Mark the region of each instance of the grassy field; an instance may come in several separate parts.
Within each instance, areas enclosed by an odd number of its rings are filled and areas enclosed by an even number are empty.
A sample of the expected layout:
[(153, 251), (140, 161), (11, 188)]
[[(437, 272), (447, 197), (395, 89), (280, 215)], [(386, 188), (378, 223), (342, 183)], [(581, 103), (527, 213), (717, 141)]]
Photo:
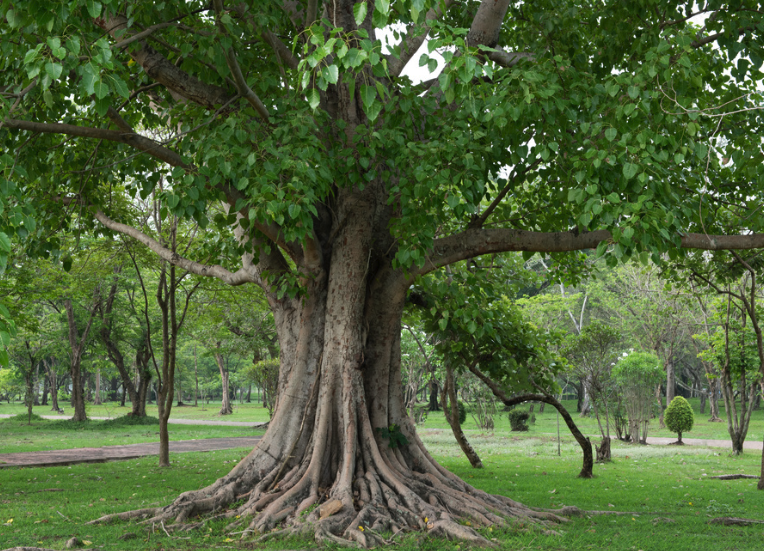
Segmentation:
[[(711, 517), (726, 516), (764, 519), (764, 499), (752, 480), (720, 481), (707, 478), (719, 473), (757, 473), (760, 457), (756, 452), (733, 458), (722, 450), (693, 447), (641, 446), (614, 443), (612, 464), (595, 466), (595, 479), (579, 480), (580, 451), (569, 438), (565, 438), (558, 458), (556, 439), (531, 435), (474, 435), (472, 442), (486, 465), (482, 470), (471, 469), (446, 430), (428, 428), (419, 430), (424, 442), (442, 464), (477, 487), (495, 493), (500, 493), (531, 506), (550, 509), (572, 504), (584, 509), (629, 512), (634, 514), (573, 519), (563, 525), (549, 526), (560, 535), (545, 535), (541, 530), (528, 525), (482, 531), (502, 549), (555, 550), (606, 549), (629, 551), (708, 550), (761, 550), (764, 536), (764, 525), (749, 527), (724, 527), (707, 524)], [(87, 526), (83, 523), (108, 513), (166, 504), (181, 492), (205, 486), (226, 473), (249, 449), (173, 455), (173, 467), (159, 469), (154, 458), (99, 464), (30, 469), (8, 469), (0, 471), (0, 549), (22, 545), (62, 549), (67, 539), (77, 535), (87, 548), (120, 551), (151, 549), (253, 549), (250, 541), (239, 542), (236, 535), (225, 534), (221, 523), (212, 522), (199, 531), (168, 538), (160, 526), (148, 527), (130, 523), (117, 523), (105, 526)], [(396, 542), (394, 551), (461, 551), (463, 544), (429, 539), (420, 534), (412, 534)], [(269, 549), (302, 549), (315, 547), (309, 541), (282, 541), (268, 544)], [(34, 427), (27, 427), (28, 438), (37, 438)], [(206, 431), (217, 427), (200, 427)]]
[[(54, 420), (36, 419), (28, 426), (25, 415), (24, 421), (17, 419), (0, 419), (0, 453), (53, 450), (133, 444), (159, 441), (159, 423), (147, 425), (132, 425), (103, 421), (90, 421), (83, 423), (75, 423), (68, 420)], [(170, 425), (170, 441), (262, 435), (265, 429), (254, 429), (245, 427), (212, 426), (192, 425)]]
[[(265, 422), (269, 420), (268, 411), (259, 403), (240, 404), (232, 401), (233, 414), (224, 416), (219, 414), (221, 402), (212, 402), (208, 404), (199, 402), (198, 406), (173, 406), (171, 413), (171, 418), (178, 419), (219, 420), (250, 422)], [(120, 407), (118, 403), (106, 403), (102, 405), (86, 404), (86, 410), (89, 417), (105, 417), (110, 418), (122, 416), (130, 411), (130, 407)], [(20, 402), (0, 402), (0, 414), (7, 414), (16, 415), (27, 411), (26, 406)], [(33, 406), (33, 413), (37, 415), (56, 415), (51, 410), (51, 406)], [(157, 417), (157, 405), (147, 404), (146, 409), (147, 415)], [(65, 408), (65, 414), (62, 418), (71, 417), (73, 411), (68, 403), (61, 402), (59, 406)]]
[[(234, 414), (225, 416), (219, 415), (220, 402), (212, 402), (196, 406), (173, 407), (170, 418), (254, 422), (265, 422), (269, 420), (268, 411), (258, 403), (234, 403)], [(699, 399), (689, 399), (695, 411), (695, 425), (692, 431), (683, 435), (687, 438), (716, 439), (729, 440), (723, 403), (720, 403), (720, 414), (724, 422), (709, 423), (708, 408), (705, 414), (699, 414)], [(557, 425), (557, 418), (555, 409), (547, 405), (543, 414), (539, 413), (540, 404), (535, 404), (534, 411), (537, 420), (531, 427), (531, 433), (538, 435), (556, 435)], [(116, 417), (123, 416), (129, 411), (129, 407), (120, 407), (115, 402), (99, 406), (87, 405), (88, 415), (92, 417)], [(764, 435), (764, 408), (753, 412), (747, 439), (760, 441)], [(573, 418), (583, 432), (593, 437), (600, 435), (595, 417), (582, 418), (574, 413)], [(421, 426), (425, 428), (436, 428), (447, 429), (448, 425), (442, 413), (432, 412)], [(26, 407), (21, 403), (16, 402), (9, 404), (0, 402), (0, 414), (20, 414), (26, 412)], [(499, 434), (509, 433), (509, 424), (506, 412), (499, 412), (495, 417), (495, 432)], [(665, 429), (659, 429), (658, 419), (651, 421), (648, 436), (673, 437), (676, 435)], [(478, 429), (473, 415), (469, 414), (463, 427), (466, 432), (483, 432)], [(50, 406), (36, 406), (32, 409), (36, 415), (51, 415)], [(562, 401), (568, 411), (575, 412), (575, 400)], [(147, 415), (157, 416), (156, 406), (147, 405)], [(561, 421), (561, 432), (567, 432), (565, 424)], [(615, 438), (615, 430), (611, 425), (611, 433)], [(528, 409), (527, 403), (523, 408)]]

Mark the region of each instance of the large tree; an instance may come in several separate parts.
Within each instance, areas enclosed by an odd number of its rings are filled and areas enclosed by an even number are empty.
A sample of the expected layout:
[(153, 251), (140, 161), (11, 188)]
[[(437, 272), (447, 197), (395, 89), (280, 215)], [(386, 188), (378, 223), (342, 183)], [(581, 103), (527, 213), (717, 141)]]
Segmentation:
[[(169, 505), (141, 513), (182, 525), (198, 514), (234, 507), (230, 519), (260, 533), (281, 525), (314, 531), (319, 538), (375, 544), (381, 531), (419, 528), (459, 537), (482, 539), (458, 518), (486, 525), (509, 517), (545, 517), (509, 499), (479, 492), (440, 466), (426, 451), (405, 411), (400, 374), (400, 328), (406, 293), (416, 277), (479, 254), (517, 251), (560, 253), (597, 247), (614, 262), (634, 254), (654, 255), (685, 248), (750, 248), (764, 245), (761, 216), (741, 219), (757, 208), (763, 169), (760, 146), (761, 12), (755, 3), (645, 1), (600, 3), (421, 0), (238, 2), (24, 1), (3, 4), (0, 133), (4, 232), (39, 254), (62, 255), (48, 228), (127, 234), (182, 270), (237, 285), (251, 282), (263, 288), (276, 321), (280, 351), (279, 398), (270, 428), (256, 449), (227, 475), (205, 489), (185, 493)], [(210, 244), (191, 257), (152, 238), (131, 213), (130, 198), (153, 193), (161, 202), (158, 216), (194, 219)], [(394, 446), (377, 430), (396, 426), (406, 438)], [(418, 85), (403, 74), (409, 65), (430, 71)], [(731, 205), (723, 219), (706, 207), (721, 201)], [(577, 269), (576, 257), (559, 259), (559, 269)], [(240, 268), (232, 269), (232, 254), (240, 255)]]

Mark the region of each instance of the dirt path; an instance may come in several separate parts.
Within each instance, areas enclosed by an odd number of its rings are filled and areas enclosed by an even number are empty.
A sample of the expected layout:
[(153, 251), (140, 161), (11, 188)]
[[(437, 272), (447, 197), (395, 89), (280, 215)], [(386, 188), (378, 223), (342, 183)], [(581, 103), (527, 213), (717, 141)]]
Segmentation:
[[(215, 420), (180, 419), (171, 419), (167, 422), (170, 424), (193, 425), (224, 426), (250, 427), (255, 428), (267, 426), (268, 422), (251, 422)], [(69, 418), (65, 415), (42, 415), (41, 418), (49, 420), (65, 420)], [(112, 419), (109, 417), (90, 417), (91, 420), (107, 420)], [(0, 419), (4, 419), (14, 417), (14, 415), (6, 414), (0, 414)]]
[[(99, 463), (109, 461), (131, 459), (159, 454), (159, 442), (114, 446), (108, 446), (97, 448), (83, 448), (60, 450), (0, 454), (0, 469), (11, 467), (35, 467), (62, 466), (83, 463)], [(261, 437), (232, 437), (178, 441), (170, 442), (170, 453), (199, 452), (231, 449), (236, 448), (247, 448), (252, 449)]]

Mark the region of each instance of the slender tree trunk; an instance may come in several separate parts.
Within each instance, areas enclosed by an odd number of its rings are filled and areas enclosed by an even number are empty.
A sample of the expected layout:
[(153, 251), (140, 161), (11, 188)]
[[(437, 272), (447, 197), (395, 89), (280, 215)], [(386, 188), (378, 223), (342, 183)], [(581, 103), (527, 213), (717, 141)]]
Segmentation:
[(44, 406), (48, 405), (48, 395), (50, 388), (47, 374), (42, 377), (43, 391), (41, 400), (40, 405)]
[[(194, 367), (195, 387), (194, 402), (194, 406), (197, 406), (197, 398), (199, 394), (198, 370), (197, 357), (197, 352), (196, 345), (194, 345)], [(251, 391), (251, 384), (250, 389)]]
[(666, 363), (666, 403), (669, 405), (675, 396), (676, 382), (675, 367), (673, 358), (669, 358)]
[(94, 405), (102, 405), (101, 394), (101, 379), (100, 368), (97, 368), (96, 374), (95, 385), (95, 392)]
[[(81, 335), (79, 332), (76, 323), (72, 303), (70, 299), (65, 299), (64, 304), (67, 315), (70, 352), (70, 372), (72, 387), (72, 404), (74, 411), (73, 421), (83, 421), (87, 420), (83, 390), (83, 383), (81, 370), (80, 366), (82, 357), (96, 311), (94, 306), (91, 312), (86, 326)], [(98, 298), (98, 292), (96, 289), (94, 297)]]
[(220, 347), (221, 342), (218, 342), (216, 347), (215, 356), (216, 362), (218, 366), (221, 377), (222, 391), (222, 403), (220, 411), (220, 415), (228, 415), (233, 413), (229, 395), (229, 373), (225, 366), (224, 361)]
[(39, 384), (40, 380), (39, 373), (39, 362), (37, 362), (34, 369), (34, 376), (32, 393), (33, 397), (33, 405), (37, 406), (41, 405), (39, 398)]

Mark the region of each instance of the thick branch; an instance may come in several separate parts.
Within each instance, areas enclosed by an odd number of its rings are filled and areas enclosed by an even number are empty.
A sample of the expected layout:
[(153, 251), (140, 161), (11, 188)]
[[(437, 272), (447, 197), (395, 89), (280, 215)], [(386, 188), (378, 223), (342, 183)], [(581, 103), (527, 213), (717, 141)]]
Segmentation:
[(173, 166), (178, 166), (190, 170), (194, 168), (185, 163), (180, 155), (148, 138), (132, 132), (124, 132), (65, 124), (55, 123), (42, 123), (11, 119), (6, 119), (5, 127), (34, 132), (61, 134), (94, 139), (98, 139), (127, 144)]
[(480, 45), (495, 47), (498, 42), (500, 32), (510, 1), (508, 0), (482, 0), (480, 5), (474, 18), (467, 37), (469, 47), (476, 47)]
[[(390, 75), (394, 77), (399, 76), (407, 64), (418, 50), (426, 38), (429, 32), (429, 27), (426, 22), (442, 18), (443, 12), (438, 4), (426, 13), (424, 22), (418, 25), (413, 25), (408, 28), (406, 35), (396, 50), (398, 50), (397, 55), (391, 55), (387, 56), (389, 71)], [(444, 2), (446, 10), (451, 6), (454, 0), (447, 0)]]
[(260, 284), (258, 278), (243, 268), (235, 272), (231, 272), (218, 265), (207, 265), (184, 258), (137, 229), (110, 219), (99, 209), (95, 214), (96, 219), (107, 228), (128, 236), (143, 244), (163, 259), (191, 273), (206, 277), (215, 277), (227, 284), (235, 286), (250, 282)]
[[(205, 83), (178, 68), (144, 41), (140, 40), (136, 42), (134, 47), (129, 53), (133, 60), (141, 66), (149, 77), (162, 84), (171, 91), (188, 100), (209, 108), (227, 103), (232, 98), (223, 88)], [(95, 22), (115, 39), (122, 38), (121, 43), (125, 43), (132, 35), (131, 31), (127, 30), (127, 19), (120, 15), (115, 15), (107, 20), (99, 19)]]
[[(500, 228), (466, 229), (457, 234), (435, 240), (424, 265), (417, 273), (421, 275), (458, 261), (486, 254), (514, 251), (559, 252), (593, 249), (601, 242), (611, 240), (611, 234), (607, 229), (581, 233), (573, 232), (537, 232)], [(688, 249), (711, 250), (732, 250), (764, 248), (764, 233), (758, 233), (743, 235), (711, 235), (696, 233), (687, 233), (681, 236), (681, 247)]]

